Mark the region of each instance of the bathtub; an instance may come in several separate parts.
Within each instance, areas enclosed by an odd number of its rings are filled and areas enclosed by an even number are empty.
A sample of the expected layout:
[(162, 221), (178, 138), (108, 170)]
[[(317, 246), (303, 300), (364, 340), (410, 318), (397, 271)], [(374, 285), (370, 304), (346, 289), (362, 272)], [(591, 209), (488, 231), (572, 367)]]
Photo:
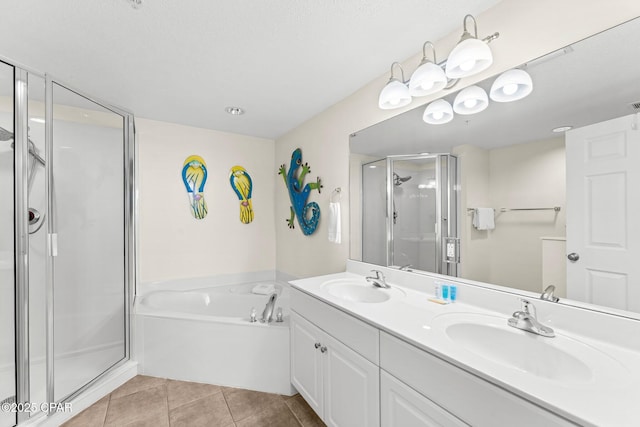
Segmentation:
[[(272, 323), (250, 322), (250, 314), (254, 307), (260, 320), (268, 296), (250, 293), (259, 282), (177, 290), (165, 289), (151, 290), (136, 298), (135, 307), (135, 354), (142, 374), (179, 380), (200, 382), (287, 395), (296, 393), (290, 384), (289, 327), (289, 288), (286, 283), (273, 282), (278, 296)], [(284, 322), (275, 322), (275, 316), (278, 309), (282, 309)]]

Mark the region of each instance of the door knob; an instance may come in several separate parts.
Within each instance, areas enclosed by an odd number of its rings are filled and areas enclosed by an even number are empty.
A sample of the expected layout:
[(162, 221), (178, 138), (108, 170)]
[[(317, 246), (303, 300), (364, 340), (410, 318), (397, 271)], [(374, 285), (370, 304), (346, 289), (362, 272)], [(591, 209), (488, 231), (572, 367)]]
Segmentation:
[(567, 257), (570, 261), (575, 262), (579, 260), (579, 254), (578, 254), (574, 252), (567, 255)]

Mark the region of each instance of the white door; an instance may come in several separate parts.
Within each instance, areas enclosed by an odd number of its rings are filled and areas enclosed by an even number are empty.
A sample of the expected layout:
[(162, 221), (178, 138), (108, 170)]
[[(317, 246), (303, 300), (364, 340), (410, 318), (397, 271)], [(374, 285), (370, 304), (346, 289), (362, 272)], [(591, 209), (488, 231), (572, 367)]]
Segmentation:
[(567, 298), (625, 310), (640, 312), (640, 197), (638, 192), (640, 185), (640, 135), (638, 115), (631, 115), (569, 131), (566, 135), (567, 180)]
[(379, 426), (379, 367), (367, 360), (332, 337), (325, 335), (322, 350), (324, 359), (325, 391), (325, 404), (323, 421), (330, 427), (374, 427)]
[(323, 398), (322, 355), (320, 348), (322, 332), (315, 326), (294, 312), (291, 312), (291, 381), (294, 386), (316, 413), (322, 418)]

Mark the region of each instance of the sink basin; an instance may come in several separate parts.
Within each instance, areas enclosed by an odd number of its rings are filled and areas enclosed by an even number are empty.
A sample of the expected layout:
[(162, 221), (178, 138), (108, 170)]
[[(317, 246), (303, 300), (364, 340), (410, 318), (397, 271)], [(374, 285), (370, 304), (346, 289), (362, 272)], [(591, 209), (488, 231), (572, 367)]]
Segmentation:
[(375, 287), (365, 280), (349, 279), (336, 279), (324, 283), (322, 286), (329, 294), (345, 301), (361, 303), (381, 303), (387, 301), (393, 297), (404, 296), (404, 292), (396, 288), (385, 289)]
[(622, 373), (623, 367), (619, 362), (593, 347), (574, 339), (560, 335), (553, 338), (544, 337), (507, 326), (507, 319), (495, 316), (467, 313), (452, 313), (438, 316), (434, 320), (432, 328), (442, 331), (448, 340), (463, 350), (490, 361), (526, 374), (560, 383), (586, 383), (593, 382), (600, 372)]

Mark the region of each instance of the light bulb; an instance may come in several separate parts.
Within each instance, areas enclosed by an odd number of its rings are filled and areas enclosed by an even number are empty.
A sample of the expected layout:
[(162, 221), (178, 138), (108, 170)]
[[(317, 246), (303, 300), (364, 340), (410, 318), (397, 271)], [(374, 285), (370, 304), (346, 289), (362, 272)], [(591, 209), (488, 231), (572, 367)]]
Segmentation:
[(438, 120), (442, 119), (444, 117), (444, 113), (441, 111), (437, 111), (432, 114), (433, 119)]
[(502, 90), (505, 95), (512, 95), (517, 92), (518, 88), (518, 85), (514, 83), (510, 83), (505, 85)]
[(472, 70), (475, 66), (476, 62), (474, 59), (470, 59), (461, 63), (460, 66), (459, 66), (462, 71), (467, 71)]
[(434, 87), (434, 82), (432, 81), (427, 81), (429, 80), (422, 82), (421, 85), (420, 85), (423, 90), (428, 90)]
[(476, 99), (468, 99), (464, 101), (464, 106), (469, 109), (470, 109), (476, 106), (478, 102)]

